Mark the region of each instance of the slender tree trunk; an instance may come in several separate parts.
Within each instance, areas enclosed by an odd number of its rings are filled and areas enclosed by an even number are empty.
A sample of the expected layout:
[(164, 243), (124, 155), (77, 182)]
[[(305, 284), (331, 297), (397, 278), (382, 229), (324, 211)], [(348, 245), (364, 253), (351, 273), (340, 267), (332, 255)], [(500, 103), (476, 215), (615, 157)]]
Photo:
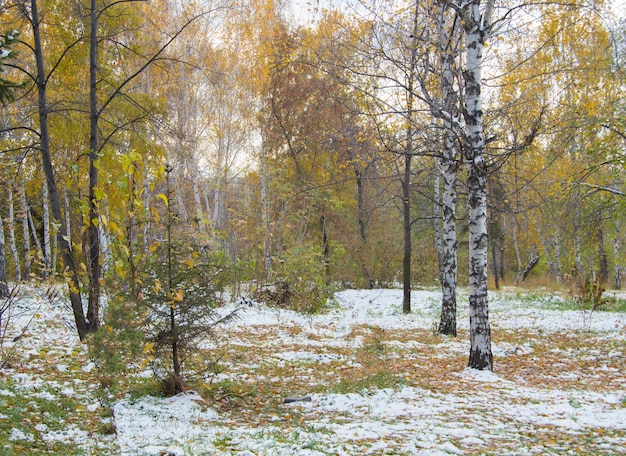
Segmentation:
[(573, 237), (574, 250), (575, 262), (575, 267), (577, 276), (578, 284), (584, 284), (584, 272), (582, 262), (581, 248), (580, 231), (580, 220), (581, 218), (580, 211), (579, 197), (578, 190), (574, 196), (575, 199), (574, 204)]
[(150, 179), (146, 176), (144, 183), (144, 192), (143, 190), (144, 206), (143, 237), (144, 253), (144, 257), (149, 259), (151, 240), (150, 241), (151, 222), (151, 208), (150, 204), (151, 198), (150, 183)]
[(89, 217), (87, 231), (87, 250), (89, 257), (89, 298), (87, 316), (92, 331), (96, 331), (99, 325), (100, 301), (100, 289), (101, 269), (100, 252), (101, 244), (99, 225), (99, 219), (100, 203), (96, 194), (99, 183), (99, 167), (98, 163), (99, 155), (99, 135), (98, 130), (99, 116), (97, 95), (98, 61), (98, 21), (97, 0), (91, 0), (90, 7), (90, 53), (89, 76), (90, 131), (89, 140)]
[(31, 275), (32, 257), (31, 252), (30, 233), (28, 217), (29, 209), (26, 197), (25, 184), (24, 169), (23, 162), (20, 166), (20, 184), (18, 194), (20, 202), (20, 212), (19, 216), (21, 220), (23, 237), (22, 241), (24, 254), (23, 253), (24, 272), (23, 279), (27, 281), (30, 280)]
[(367, 224), (365, 210), (365, 203), (363, 183), (363, 178), (362, 171), (359, 170), (355, 163), (354, 168), (355, 176), (357, 187), (357, 201), (358, 219), (359, 233), (362, 244), (367, 242), (367, 235), (366, 228)]
[(604, 229), (600, 226), (597, 233), (598, 246), (599, 268), (599, 279), (602, 284), (606, 284), (608, 281), (608, 277), (609, 273), (608, 268), (608, 263), (604, 239)]
[(615, 289), (620, 290), (621, 288), (622, 273), (621, 250), (621, 243), (617, 234), (614, 240), (614, 252), (615, 274), (615, 279), (614, 286), (615, 284)]
[(69, 285), (70, 300), (79, 336), (82, 341), (90, 330), (89, 324), (85, 318), (79, 289), (80, 285), (80, 280), (74, 259), (71, 254), (71, 245), (69, 236), (65, 236), (66, 230), (63, 222), (55, 176), (51, 160), (49, 141), (48, 116), (49, 108), (47, 104), (46, 85), (46, 79), (44, 71), (44, 64), (40, 26), (38, 15), (37, 0), (31, 0), (31, 19), (33, 30), (33, 40), (37, 69), (37, 78), (36, 83), (38, 94), (38, 108), (40, 127), (40, 148), (42, 160), (42, 165), (48, 188), (48, 192), (53, 219), (61, 225), (57, 235), (64, 265), (67, 269), (70, 276)]
[(454, 89), (454, 62), (458, 52), (458, 44), (460, 40), (459, 30), (455, 25), (454, 17), (449, 15), (447, 6), (440, 4), (438, 13), (438, 28), (437, 32), (439, 59), (442, 74), (440, 86), (443, 108), (446, 115), (443, 121), (442, 153), (439, 162), (443, 184), (443, 233), (441, 257), (441, 278), (442, 296), (441, 315), (438, 330), (440, 334), (456, 336), (457, 332), (457, 326), (456, 315), (457, 311), (456, 294), (458, 269), (457, 262), (457, 241), (456, 218), (458, 154), (457, 140), (451, 119), (459, 117), (458, 95)]
[[(174, 301), (169, 306), (169, 317), (170, 331), (172, 343), (172, 363), (175, 385), (182, 379), (179, 352), (179, 335), (177, 323), (177, 307)], [(174, 221), (171, 204), (167, 204), (167, 265), (168, 285), (167, 290), (169, 296), (174, 292), (173, 282), (173, 268), (172, 245), (172, 232)], [(172, 168), (167, 168), (166, 172), (167, 184), (167, 198), (170, 202), (172, 194), (170, 181)]]
[[(188, 212), (186, 208), (184, 199), (181, 191), (175, 192), (175, 197), (176, 201), (179, 220), (188, 223), (190, 219)], [(179, 175), (178, 177), (179, 170), (174, 170), (171, 177), (176, 190), (181, 188), (179, 180)]]
[(45, 181), (42, 185), (42, 213), (43, 235), (43, 252), (44, 274), (44, 278), (54, 274), (52, 259), (51, 239), (50, 228), (50, 219), (49, 208), (48, 189)]
[(439, 333), (456, 336), (456, 306), (457, 264), (457, 251), (456, 210), (457, 192), (456, 185), (458, 164), (456, 158), (455, 138), (449, 126), (445, 134), (444, 144), (443, 169), (444, 188), (443, 219), (444, 223), (443, 236), (442, 312), (439, 328)]
[(439, 158), (436, 165), (434, 185), (434, 189), (433, 220), (433, 224), (435, 245), (437, 253), (439, 277), (440, 285), (441, 283), (443, 288), (443, 251), (442, 228), (442, 220), (441, 209), (442, 205), (441, 190), (441, 161)]
[[(3, 220), (1, 216), (0, 219), (0, 298), (6, 298), (10, 295), (6, 273), (5, 241), (4, 226)], [(2, 327), (0, 321), (0, 328)]]
[(523, 269), (523, 264), (522, 262), (517, 233), (518, 231), (518, 225), (517, 220), (514, 215), (513, 217), (512, 232), (513, 236), (514, 246), (516, 257), (517, 266), (516, 277), (520, 275)]
[(262, 152), (261, 161), (260, 186), (261, 222), (263, 233), (263, 264), (265, 272), (265, 276), (266, 280), (269, 280), (271, 276), (272, 264), (272, 247), (271, 230), (269, 216), (269, 200), (268, 191), (269, 185), (267, 173), (267, 166), (264, 152)]
[[(194, 172), (193, 187), (194, 199), (196, 207), (196, 216), (200, 234), (203, 234), (206, 232), (206, 220), (202, 210), (202, 206), (199, 181), (200, 181), (199, 173), (197, 169), (194, 169), (193, 174)], [(194, 159), (194, 166), (198, 167), (197, 166)]]
[(411, 166), (412, 152), (412, 128), (409, 127), (407, 135), (408, 144), (407, 149), (404, 155), (404, 175), (402, 183), (403, 197), (403, 223), (404, 243), (403, 266), (403, 313), (411, 313), (411, 256), (412, 252), (411, 235), (410, 197)]
[(499, 278), (499, 274), (497, 262), (497, 249), (495, 243), (492, 242), (492, 263), (493, 267), (492, 267), (494, 275), (494, 285), (496, 290), (499, 290), (500, 288)]
[(326, 218), (323, 214), (320, 219), (321, 230), (322, 244), (322, 255), (325, 269), (325, 273), (328, 277), (330, 270), (329, 272), (330, 262), (330, 248), (328, 234), (326, 228)]
[[(34, 243), (37, 254), (43, 259), (43, 250), (41, 242), (39, 239), (37, 231), (32, 215), (32, 211), (27, 207), (27, 215), (28, 223), (30, 228), (29, 230), (32, 234), (32, 238)], [(32, 247), (31, 250), (32, 252)]]
[[(71, 209), (69, 196), (67, 187), (62, 187), (63, 195), (63, 203), (65, 226), (65, 232), (61, 231), (62, 235), (67, 236), (68, 239), (71, 239)], [(71, 253), (71, 242), (70, 245), (69, 243)]]
[(493, 0), (488, 0), (484, 12), (480, 12), (481, 0), (470, 0), (463, 8), (466, 37), (465, 106), (465, 116), (467, 141), (465, 145), (466, 158), (468, 165), (469, 234), (469, 248), (470, 266), (469, 271), (470, 293), (469, 297), (470, 317), (470, 344), (469, 367), (482, 370), (493, 370), (493, 365), (487, 291), (487, 253), (488, 247), (486, 191), (487, 169), (484, 154), (485, 148), (482, 115), (482, 81), (481, 77), (484, 44), (489, 35)]
[(412, 275), (411, 270), (412, 252), (411, 228), (412, 224), (410, 206), (411, 172), (411, 164), (414, 151), (414, 113), (415, 83), (417, 62), (418, 46), (419, 46), (418, 35), (419, 2), (415, 6), (413, 29), (413, 40), (409, 57), (409, 69), (406, 94), (407, 100), (406, 110), (407, 120), (406, 148), (404, 152), (404, 170), (402, 184), (404, 248), (403, 263), (403, 313), (411, 313), (411, 301)]
[(15, 233), (14, 201), (13, 195), (14, 193), (14, 189), (13, 185), (9, 185), (7, 197), (8, 197), (8, 221), (9, 237), (10, 247), (12, 255), (15, 271), (15, 281), (17, 282), (21, 281), (21, 264), (17, 247)]

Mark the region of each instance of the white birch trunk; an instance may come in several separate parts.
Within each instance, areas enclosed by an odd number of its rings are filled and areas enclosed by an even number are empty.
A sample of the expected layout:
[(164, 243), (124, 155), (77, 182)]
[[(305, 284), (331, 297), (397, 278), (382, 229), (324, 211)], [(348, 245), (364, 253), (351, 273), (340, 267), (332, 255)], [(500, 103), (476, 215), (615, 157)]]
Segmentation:
[(621, 255), (621, 244), (619, 236), (616, 235), (614, 242), (614, 255), (615, 281), (614, 286), (615, 284), (615, 289), (620, 290), (621, 288), (622, 264), (621, 259), (620, 253)]
[(202, 234), (206, 232), (206, 221), (202, 209), (202, 204), (201, 200), (199, 180), (200, 180), (197, 170), (195, 170), (195, 178), (193, 181), (193, 189), (194, 197), (196, 208), (196, 217), (198, 222), (199, 230)]
[[(7, 298), (10, 294), (8, 286), (8, 282), (6, 274), (6, 268), (5, 245), (4, 224), (1, 216), (0, 219), (0, 298)], [(2, 329), (2, 325), (0, 321), (0, 330)]]
[(584, 283), (584, 274), (582, 262), (581, 246), (580, 233), (580, 207), (578, 197), (578, 193), (575, 196), (575, 201), (573, 229), (573, 239), (574, 247), (575, 263), (575, 267), (577, 275), (577, 283), (582, 286)]
[(563, 282), (563, 279), (561, 263), (561, 243), (559, 235), (557, 231), (554, 236), (554, 256), (555, 272), (557, 283), (560, 284)]
[[(64, 211), (65, 225), (66, 231), (65, 235), (67, 238), (69, 246), (71, 251), (72, 247), (71, 236), (71, 222), (70, 209), (69, 196), (66, 188), (63, 187), (63, 201)], [(68, 266), (64, 265), (64, 268)]]
[(469, 248), (470, 264), (469, 268), (470, 344), (469, 367), (482, 370), (493, 370), (487, 290), (487, 272), (488, 268), (487, 257), (488, 247), (487, 224), (486, 185), (487, 172), (484, 154), (485, 143), (483, 130), (481, 85), (482, 81), (483, 49), (489, 34), (491, 11), (493, 7), (493, 0), (488, 0), (481, 14), (481, 0), (470, 0), (463, 8), (466, 37), (465, 103), (466, 139), (465, 149), (468, 168), (469, 232)]
[(268, 191), (269, 185), (264, 154), (261, 158), (260, 188), (261, 218), (261, 222), (263, 233), (263, 263), (265, 271), (266, 280), (269, 280), (271, 276), (272, 264), (272, 248), (271, 233), (269, 217), (269, 204)]
[(23, 278), (26, 280), (30, 279), (32, 260), (31, 252), (30, 233), (28, 217), (29, 210), (26, 198), (24, 172), (22, 165), (20, 168), (20, 173), (22, 176), (18, 193), (20, 201), (20, 217), (22, 226), (24, 258), (24, 274)]
[(439, 278), (440, 282), (443, 285), (443, 252), (442, 229), (442, 213), (441, 208), (442, 204), (441, 191), (441, 160), (438, 158), (435, 172), (434, 193), (433, 216), (433, 224), (436, 252), (437, 250)]
[(8, 219), (7, 221), (9, 233), (9, 239), (10, 247), (14, 264), (15, 274), (15, 281), (17, 282), (21, 281), (21, 265), (20, 261), (16, 242), (15, 231), (14, 199), (13, 195), (14, 189), (12, 185), (8, 185)]
[(27, 218), (30, 229), (35, 247), (37, 253), (39, 257), (43, 259), (43, 251), (41, 243), (39, 239), (34, 221), (32, 217), (32, 213), (28, 207), (27, 212)]
[(456, 291), (458, 270), (457, 259), (457, 248), (456, 211), (457, 191), (456, 187), (457, 173), (456, 148), (454, 142), (454, 135), (448, 132), (444, 143), (443, 174), (444, 185), (443, 206), (443, 219), (444, 223), (443, 234), (442, 306), (442, 311), (439, 329), (440, 333), (456, 336), (456, 312), (457, 308), (456, 297)]
[(453, 63), (456, 51), (457, 35), (456, 28), (451, 24), (446, 23), (446, 7), (441, 4), (439, 14), (439, 27), (438, 34), (441, 69), (442, 70), (441, 91), (447, 118), (443, 123), (443, 147), (441, 163), (444, 190), (443, 195), (443, 231), (442, 268), (441, 272), (442, 280), (442, 305), (441, 316), (438, 331), (442, 334), (457, 336), (457, 323), (456, 318), (457, 308), (456, 297), (457, 275), (457, 233), (456, 229), (457, 173), (458, 168), (457, 157), (458, 152), (456, 138), (451, 119), (458, 116), (457, 98), (454, 89), (454, 82)]
[(53, 275), (54, 267), (52, 261), (51, 236), (50, 225), (50, 217), (49, 200), (47, 182), (44, 180), (42, 184), (42, 213), (43, 235), (43, 253), (44, 273), (46, 277), (49, 275)]
[(176, 209), (178, 213), (179, 220), (183, 222), (189, 222), (189, 218), (188, 214), (183, 197), (183, 192), (181, 191), (182, 187), (180, 185), (177, 172), (173, 172), (172, 175), (175, 190), (174, 192), (177, 205)]
[(225, 157), (226, 149), (224, 134), (222, 133), (219, 137), (218, 142), (216, 178), (213, 203), (212, 228), (213, 242), (217, 245), (221, 243), (219, 239), (223, 239), (221, 232), (223, 228), (222, 220), (224, 204), (224, 192), (223, 186), (225, 182), (225, 178), (223, 178)]

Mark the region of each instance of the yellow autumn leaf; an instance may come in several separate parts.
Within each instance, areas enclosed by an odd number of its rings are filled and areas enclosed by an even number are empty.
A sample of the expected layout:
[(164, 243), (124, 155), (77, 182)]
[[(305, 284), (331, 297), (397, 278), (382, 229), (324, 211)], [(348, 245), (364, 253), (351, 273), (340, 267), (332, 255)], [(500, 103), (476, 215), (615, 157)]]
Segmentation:
[(184, 293), (183, 290), (177, 290), (171, 293), (171, 300), (175, 302), (180, 302), (182, 301), (184, 297)]
[(143, 349), (143, 353), (145, 354), (149, 354), (154, 353), (154, 343), (152, 342), (147, 342)]
[(167, 208), (169, 204), (167, 196), (161, 193), (157, 195), (157, 198), (162, 200)]

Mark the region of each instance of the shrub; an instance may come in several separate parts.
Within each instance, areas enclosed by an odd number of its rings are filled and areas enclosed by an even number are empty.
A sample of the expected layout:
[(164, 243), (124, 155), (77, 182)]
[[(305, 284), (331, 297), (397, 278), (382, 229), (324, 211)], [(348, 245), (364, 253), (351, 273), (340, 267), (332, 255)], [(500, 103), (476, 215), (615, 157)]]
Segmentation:
[(324, 261), (318, 246), (305, 245), (294, 248), (285, 258), (278, 261), (275, 270), (275, 280), (263, 287), (256, 295), (256, 299), (278, 307), (289, 309), (308, 314), (313, 314), (321, 312), (326, 308), (333, 294), (334, 288), (328, 283), (327, 270), (327, 265)]

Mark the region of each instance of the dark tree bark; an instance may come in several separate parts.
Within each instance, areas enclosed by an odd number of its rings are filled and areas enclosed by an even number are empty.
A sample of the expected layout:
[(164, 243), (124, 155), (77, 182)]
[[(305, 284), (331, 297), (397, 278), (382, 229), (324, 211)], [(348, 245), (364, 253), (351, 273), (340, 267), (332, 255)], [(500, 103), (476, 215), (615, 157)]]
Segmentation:
[(409, 58), (409, 65), (407, 77), (408, 81), (407, 88), (407, 128), (406, 147), (404, 153), (404, 172), (402, 181), (403, 219), (404, 244), (403, 267), (403, 313), (411, 313), (411, 282), (412, 276), (411, 269), (412, 249), (411, 230), (412, 224), (410, 206), (411, 172), (411, 163), (414, 152), (413, 148), (414, 124), (414, 108), (415, 88), (419, 40), (418, 28), (419, 8), (419, 2), (415, 7), (412, 39), (412, 43)]
[(486, 195), (487, 165), (485, 161), (485, 145), (483, 128), (482, 95), (482, 81), (483, 49), (490, 34), (491, 16), (493, 9), (493, 0), (488, 0), (482, 8), (480, 0), (469, 0), (461, 9), (466, 38), (466, 55), (464, 115), (466, 127), (465, 158), (468, 165), (468, 173), (469, 227), (470, 231), (469, 248), (470, 264), (469, 271), (470, 293), (469, 297), (470, 315), (470, 344), (469, 367), (481, 370), (493, 370), (493, 357), (491, 349), (491, 338), (488, 308), (487, 285), (487, 252), (488, 248)]
[(403, 222), (404, 244), (403, 267), (403, 313), (411, 313), (411, 256), (412, 252), (411, 233), (410, 198), (411, 163), (412, 155), (412, 130), (409, 126), (409, 135), (407, 150), (404, 155), (404, 175), (402, 183), (403, 195)]
[(38, 0), (31, 0), (31, 14), (30, 19), (33, 32), (33, 41), (37, 72), (35, 84), (38, 92), (38, 105), (40, 128), (40, 149), (42, 161), (42, 165), (48, 188), (48, 195), (53, 218), (60, 227), (57, 232), (58, 242), (60, 247), (63, 263), (69, 277), (69, 293), (71, 305), (79, 337), (82, 341), (91, 330), (90, 324), (85, 317), (80, 292), (80, 279), (74, 259), (71, 252), (70, 238), (65, 236), (66, 230), (61, 212), (59, 196), (51, 158), (48, 119), (49, 108), (47, 101), (46, 85), (47, 81), (44, 68), (44, 60), (40, 30), (40, 23), (38, 13)]
[(90, 282), (89, 297), (87, 315), (88, 319), (94, 330), (98, 329), (99, 321), (100, 279), (101, 275), (100, 254), (99, 209), (99, 203), (95, 193), (98, 186), (99, 173), (97, 164), (99, 152), (98, 126), (100, 114), (98, 108), (97, 96), (98, 54), (98, 37), (97, 33), (98, 19), (97, 4), (96, 0), (91, 0), (90, 9), (90, 46), (89, 69), (89, 95), (90, 117), (89, 156), (89, 217), (87, 230)]

